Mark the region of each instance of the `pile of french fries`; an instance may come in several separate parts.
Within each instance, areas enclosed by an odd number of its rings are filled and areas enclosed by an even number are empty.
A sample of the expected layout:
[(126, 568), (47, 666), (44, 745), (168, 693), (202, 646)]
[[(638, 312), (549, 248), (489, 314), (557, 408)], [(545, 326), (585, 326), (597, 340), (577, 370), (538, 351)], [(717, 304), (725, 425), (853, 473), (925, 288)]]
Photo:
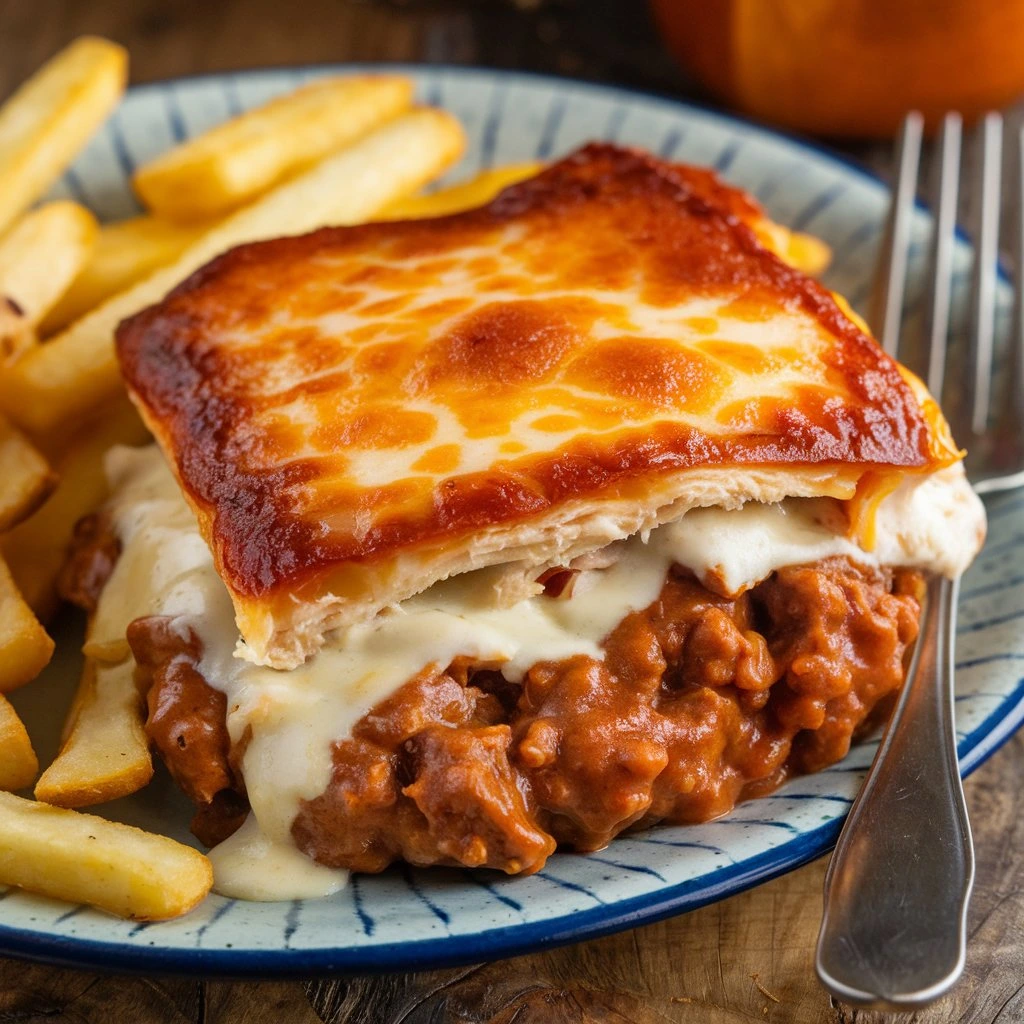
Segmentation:
[[(210, 259), (236, 244), (384, 216), (422, 216), (478, 204), (533, 168), (515, 168), (426, 199), (415, 193), (457, 160), (464, 146), (463, 129), (447, 112), (413, 106), (412, 83), (397, 76), (324, 78), (189, 140), (138, 169), (133, 184), (147, 213), (121, 223), (99, 224), (92, 212), (71, 201), (39, 201), (110, 115), (126, 86), (127, 56), (122, 48), (100, 38), (81, 38), (57, 55), (0, 106), (0, 792), (0, 885), (11, 885), (146, 921), (184, 914), (202, 900), (213, 884), (209, 860), (191, 847), (77, 810), (130, 794), (145, 786), (154, 772), (128, 645), (86, 639), (82, 680), (66, 716), (61, 750), (41, 775), (29, 734), (3, 694), (35, 680), (55, 651), (45, 625), (59, 605), (57, 585), (77, 521), (100, 506), (106, 495), (103, 459), (113, 445), (145, 443), (148, 436), (125, 394), (114, 355), (113, 334), (120, 320), (155, 302)], [(34, 786), (34, 799), (13, 793)]]

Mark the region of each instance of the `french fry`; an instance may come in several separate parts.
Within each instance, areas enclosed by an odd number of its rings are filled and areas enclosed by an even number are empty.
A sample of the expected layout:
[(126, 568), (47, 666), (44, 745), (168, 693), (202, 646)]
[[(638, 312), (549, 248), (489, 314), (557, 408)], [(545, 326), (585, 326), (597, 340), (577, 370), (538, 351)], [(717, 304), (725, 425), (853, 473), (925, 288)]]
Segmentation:
[(84, 903), (133, 920), (163, 920), (185, 914), (203, 900), (212, 886), (213, 876), (209, 860), (198, 851), (170, 839), (102, 818), (0, 793), (0, 882), (76, 904)]
[(50, 660), (54, 649), (54, 644), (25, 601), (15, 584), (8, 566), (0, 558), (0, 693), (8, 692), (34, 679)]
[(127, 53), (123, 48), (109, 41), (93, 37), (82, 37), (72, 43), (48, 62), (19, 88), (0, 109), (0, 233), (54, 183), (115, 107), (123, 91), (127, 73)]
[(12, 706), (4, 697), (0, 694), (0, 791), (14, 791), (30, 786), (38, 770), (38, 762), (26, 729)]
[(792, 231), (785, 227), (767, 219), (763, 219), (753, 225), (753, 229), (761, 242), (787, 263), (809, 275), (816, 276), (823, 272), (828, 266), (831, 260), (831, 251), (826, 243), (810, 235)]
[(7, 364), (35, 343), (37, 339), (36, 332), (26, 316), (19, 306), (0, 291), (0, 367)]
[(0, 378), (0, 407), (31, 432), (46, 432), (85, 415), (119, 391), (120, 379), (112, 339), (118, 322), (157, 301), (184, 278), (223, 251), (237, 245), (284, 234), (298, 234), (328, 224), (351, 224), (364, 221), (389, 203), (416, 190), (456, 160), (465, 145), (461, 124), (448, 113), (428, 108), (406, 113), (279, 187), (210, 230), (175, 261), (110, 300), (43, 345), (32, 349)]
[(60, 480), (54, 491), (37, 511), (0, 539), (0, 551), (6, 559), (18, 588), (37, 615), (46, 619), (54, 610), (58, 602), (55, 584), (77, 521), (97, 507), (106, 495), (106, 483), (103, 471), (103, 456), (114, 444), (141, 444), (149, 436), (126, 396), (121, 396), (100, 419), (81, 432), (69, 449), (55, 461)]
[(204, 223), (177, 224), (147, 215), (101, 226), (91, 258), (64, 294), (39, 325), (38, 334), (44, 338), (72, 322), (113, 295), (127, 288), (162, 266), (174, 261), (212, 225)]
[(114, 665), (102, 664), (87, 658), (64, 740), (56, 758), (44, 772), (35, 786), (35, 798), (49, 804), (76, 808), (101, 803), (131, 794), (144, 787), (152, 779), (153, 769), (148, 740), (143, 727), (143, 702), (134, 681), (134, 661), (130, 658)]
[(34, 511), (55, 487), (56, 479), (43, 455), (15, 428), (0, 415), (0, 532), (7, 530)]
[(281, 181), (310, 166), (408, 109), (412, 101), (413, 85), (407, 78), (377, 76), (321, 79), (219, 125), (160, 156), (138, 169), (132, 181), (136, 192), (149, 210), (167, 219), (186, 222), (221, 217), (257, 197)]
[(0, 240), (0, 291), (14, 300), (33, 324), (38, 323), (85, 265), (93, 251), (99, 228), (95, 216), (84, 207), (74, 202), (61, 200), (47, 203), (25, 214)]
[(488, 202), (506, 187), (537, 174), (545, 166), (540, 163), (524, 163), (485, 170), (468, 180), (425, 194), (413, 195), (400, 199), (383, 210), (377, 219), (386, 220), (417, 219), (441, 216), (481, 206)]
[(797, 232), (791, 232), (785, 259), (794, 266), (812, 276), (816, 276), (827, 270), (832, 258), (832, 251), (825, 242), (811, 235)]
[(96, 218), (84, 207), (69, 201), (58, 201), (43, 205), (23, 216), (0, 240), (0, 295), (5, 297), (18, 314), (19, 330), (15, 339), (0, 327), (0, 357), (10, 360), (34, 341), (36, 328), (43, 317), (54, 305), (86, 264), (93, 249), (98, 231)]

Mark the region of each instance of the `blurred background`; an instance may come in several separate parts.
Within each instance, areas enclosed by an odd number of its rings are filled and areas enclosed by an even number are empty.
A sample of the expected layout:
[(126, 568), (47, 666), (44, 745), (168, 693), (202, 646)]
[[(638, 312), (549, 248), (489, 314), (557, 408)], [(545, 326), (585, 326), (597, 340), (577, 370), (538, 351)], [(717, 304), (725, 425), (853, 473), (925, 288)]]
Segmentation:
[(68, 41), (84, 32), (104, 35), (129, 47), (133, 80), (139, 82), (217, 70), (324, 62), (383, 61), (471, 64), (546, 72), (655, 90), (733, 107), (764, 121), (833, 138), (890, 138), (906, 109), (915, 105), (933, 120), (946, 109), (958, 109), (968, 116), (1008, 105), (1024, 91), (1024, 0), (650, 0), (438, 0), (233, 0), (0, 0), (0, 95), (4, 95)]
[(0, 0), (0, 93), (6, 93), (69, 40), (85, 32), (106, 36), (130, 47), (133, 81), (145, 81), (208, 71), (305, 63), (361, 61), (402, 61), (469, 64), (534, 70), (673, 91), (686, 82), (662, 47), (644, 0), (305, 0), (292, 6), (279, 0), (17, 0)]

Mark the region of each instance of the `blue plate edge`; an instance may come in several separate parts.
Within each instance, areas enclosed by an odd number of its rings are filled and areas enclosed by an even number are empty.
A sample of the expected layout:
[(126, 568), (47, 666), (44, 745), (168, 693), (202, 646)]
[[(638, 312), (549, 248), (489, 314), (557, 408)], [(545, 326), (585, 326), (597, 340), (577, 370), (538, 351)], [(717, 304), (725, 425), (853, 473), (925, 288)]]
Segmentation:
[[(312, 974), (371, 974), (452, 967), (513, 957), (601, 937), (632, 927), (651, 924), (746, 891), (817, 859), (833, 849), (846, 816), (757, 855), (734, 868), (724, 867), (715, 873), (713, 884), (682, 883), (653, 897), (642, 896), (607, 907), (598, 907), (533, 925), (516, 925), (514, 940), (502, 941), (505, 929), (497, 928), (466, 937), (446, 936), (422, 941), (335, 950), (246, 950), (232, 951), (147, 949), (91, 940), (58, 938), (0, 927), (0, 952), (45, 964), (96, 969), (109, 972), (187, 974), (204, 973), (227, 977), (299, 978)], [(1024, 704), (1018, 704), (1013, 713), (989, 728), (996, 711), (961, 743), (961, 774), (966, 778), (1012, 737), (1024, 720)], [(73, 947), (74, 953), (64, 954), (64, 946)], [(981, 745), (995, 735), (995, 742)]]

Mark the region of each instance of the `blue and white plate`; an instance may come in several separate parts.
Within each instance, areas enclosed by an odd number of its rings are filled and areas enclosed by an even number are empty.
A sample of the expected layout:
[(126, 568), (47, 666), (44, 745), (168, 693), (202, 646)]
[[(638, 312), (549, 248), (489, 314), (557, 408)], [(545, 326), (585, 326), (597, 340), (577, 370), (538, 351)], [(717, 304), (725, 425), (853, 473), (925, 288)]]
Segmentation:
[[(213, 896), (185, 919), (159, 924), (134, 924), (13, 890), (0, 892), (0, 953), (93, 967), (260, 976), (346, 970), (409, 969), (505, 956), (627, 928), (721, 899), (811, 860), (830, 848), (875, 747), (864, 743), (842, 763), (813, 776), (796, 779), (767, 798), (743, 804), (727, 819), (692, 827), (664, 827), (618, 839), (600, 854), (555, 854), (543, 871), (526, 879), (451, 870), (394, 869), (378, 876), (355, 876), (348, 888), (327, 900), (268, 904), (245, 903)], [(884, 187), (866, 173), (816, 149), (739, 121), (670, 101), (608, 88), (518, 74), (448, 68), (409, 68), (425, 101), (454, 110), (469, 131), (469, 150), (448, 181), (493, 164), (556, 157), (591, 139), (605, 139), (641, 146), (665, 157), (709, 165), (759, 198), (777, 221), (824, 238), (835, 255), (826, 283), (864, 307), (887, 200)], [(971, 771), (1024, 720), (1024, 498), (1010, 494), (992, 501), (989, 545), (964, 581), (958, 656), (957, 722), (963, 771)], [(108, 220), (138, 212), (127, 183), (134, 166), (190, 135), (333, 68), (223, 74), (132, 89), (113, 118), (63, 179), (57, 192), (84, 202)], [(60, 696), (75, 684), (75, 622), (71, 616), (60, 627), (62, 656), (42, 680), (15, 695), (45, 759), (58, 741)], [(189, 809), (165, 776), (159, 776), (145, 791), (102, 812), (188, 840)], [(928, 215), (919, 210), (914, 264), (920, 264)], [(961, 272), (969, 254), (961, 242)]]

